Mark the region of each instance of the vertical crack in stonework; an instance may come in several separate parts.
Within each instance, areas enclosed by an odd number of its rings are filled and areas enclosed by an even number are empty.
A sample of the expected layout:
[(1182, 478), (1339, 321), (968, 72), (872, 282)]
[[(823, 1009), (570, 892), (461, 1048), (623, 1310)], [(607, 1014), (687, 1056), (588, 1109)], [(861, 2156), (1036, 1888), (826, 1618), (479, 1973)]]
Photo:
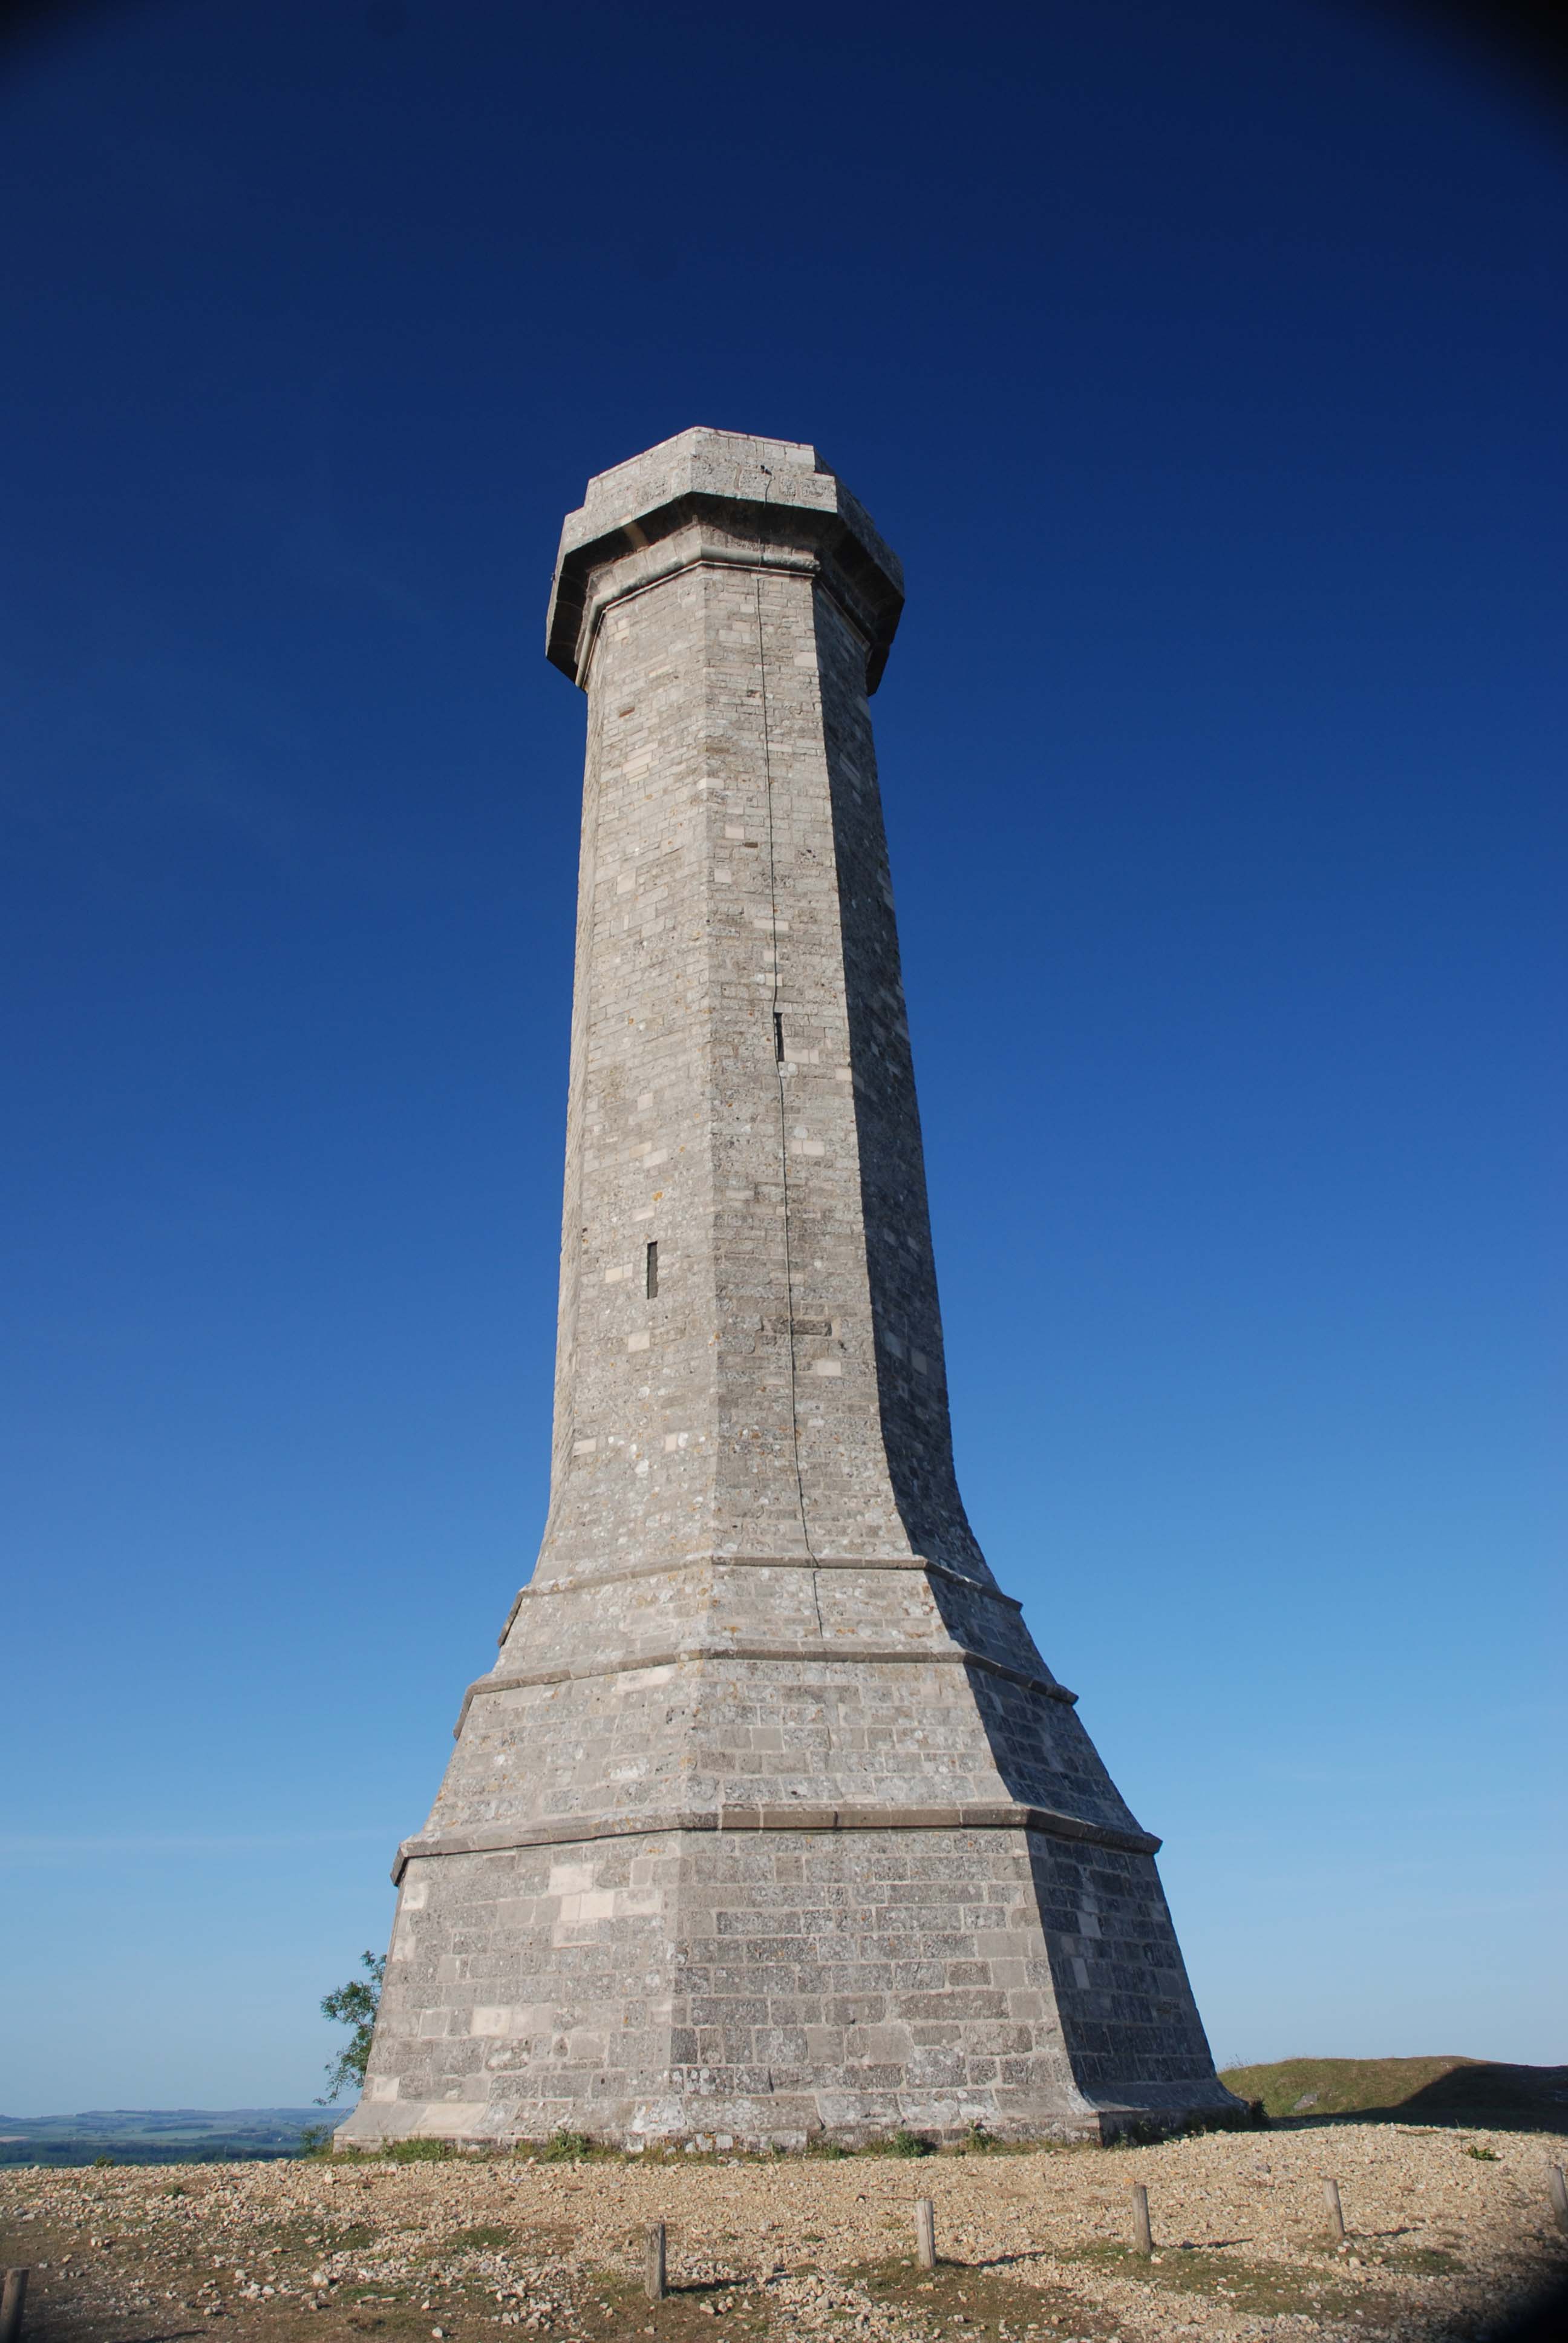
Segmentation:
[[(788, 1103), (785, 1055), (778, 1041), (782, 1031), (776, 842), (768, 693), (768, 677), (761, 576), (753, 578), (756, 610), (759, 692), (762, 725), (763, 785), (767, 820), (771, 980), (770, 1022), (776, 1043), (774, 1056), (779, 1112), (779, 1153), (787, 1305), (790, 1417), (802, 1535), (809, 1554), (815, 1561), (799, 1457), (799, 1421), (796, 1345), (795, 1286), (789, 1217), (789, 1184), (788, 1150)], [(810, 1579), (819, 1635), (821, 1632), (820, 1604), (814, 1570)]]
[(1072, 2137), (1235, 2110), (1215, 2077), (1153, 1862), (1153, 1850), (978, 1548), (956, 1485), (919, 1119), (869, 707), (902, 608), (901, 569), (854, 497), (808, 446), (695, 429), (598, 477), (565, 526), (549, 613), (549, 658), (588, 695), (550, 1501), (534, 1584), (512, 1608), (493, 1672), (468, 1694), (433, 1812), (399, 1856), (399, 1902), (365, 2095), (339, 2137), (539, 2138), (562, 2127), (608, 2139), (853, 2140), (893, 2128)]

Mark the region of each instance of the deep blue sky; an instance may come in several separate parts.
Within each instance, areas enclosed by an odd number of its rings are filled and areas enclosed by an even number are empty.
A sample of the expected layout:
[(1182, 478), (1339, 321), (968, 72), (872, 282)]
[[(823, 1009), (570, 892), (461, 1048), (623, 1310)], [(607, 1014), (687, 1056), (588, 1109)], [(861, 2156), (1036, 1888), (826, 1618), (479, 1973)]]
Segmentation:
[(1560, 1145), (1564, 330), (1568, 158), (1559, 128), (1490, 66), (1392, 19), (1295, 0), (1062, 0), (990, 10), (239, 0), (102, 9), (7, 57), (0, 86), (5, 879), (5, 1784), (2, 2108), (300, 2101), (329, 2046), (315, 2004), (388, 1928), (387, 1860), (433, 1798), (457, 1704), (534, 1559), (546, 1485), (583, 702), (541, 655), (558, 524), (591, 474), (696, 421), (817, 442), (907, 561), (910, 607), (875, 708), (923, 1102), (962, 1480), (975, 1523), (1139, 1815), (1169, 1841), (1163, 1870), (1216, 2052), (1568, 2056), (1561, 1998), (1562, 1493), (1549, 1401), (1563, 1282), (1545, 1222)]

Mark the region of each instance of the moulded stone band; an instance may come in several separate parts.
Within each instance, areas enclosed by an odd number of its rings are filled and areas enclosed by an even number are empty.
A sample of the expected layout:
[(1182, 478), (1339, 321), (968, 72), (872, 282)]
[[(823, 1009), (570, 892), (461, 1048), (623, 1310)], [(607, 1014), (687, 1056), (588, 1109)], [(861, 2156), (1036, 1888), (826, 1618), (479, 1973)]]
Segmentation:
[(518, 1591), (498, 1641), (503, 1646), (524, 1601), (702, 1567), (921, 1572), (1021, 1614), (1023, 1600), (1006, 1594), (1000, 1587), (925, 1557), (860, 1557), (792, 1555), (755, 1555), (708, 1553), (636, 1565), (628, 1568), (528, 1585)]
[[(867, 690), (876, 690), (903, 605), (902, 568), (860, 505), (810, 450), (810, 469), (788, 459), (778, 477), (764, 464), (759, 479), (747, 480), (721, 455), (716, 470), (701, 444), (732, 440), (735, 435), (693, 431), (649, 455), (666, 458), (652, 468), (637, 458), (591, 485), (585, 505), (565, 521), (547, 621), (547, 657), (575, 680), (584, 684), (596, 622), (590, 582), (600, 572), (599, 596), (618, 590), (601, 576), (609, 566), (630, 562), (633, 587), (658, 572), (661, 580), (684, 565), (656, 550), (695, 523), (738, 514), (766, 514), (769, 525), (793, 530), (794, 547), (774, 540), (772, 553), (826, 554), (823, 581), (868, 642)], [(616, 484), (596, 498), (592, 489), (612, 479)], [(739, 552), (732, 543), (713, 549), (720, 554)]]
[(698, 1832), (808, 1832), (999, 1829), (1025, 1830), (1126, 1853), (1153, 1856), (1163, 1844), (1159, 1837), (1029, 1805), (999, 1803), (920, 1806), (729, 1805), (651, 1815), (575, 1816), (524, 1828), (506, 1825), (420, 1835), (401, 1844), (390, 1875), (397, 1885), (410, 1861), (453, 1855), (500, 1853), (537, 1846), (583, 1844), (603, 1839)]
[(930, 1649), (821, 1644), (804, 1640), (791, 1643), (734, 1643), (693, 1644), (630, 1654), (607, 1662), (549, 1667), (502, 1676), (487, 1675), (468, 1685), (452, 1737), (459, 1736), (470, 1705), (476, 1695), (584, 1680), (709, 1659), (739, 1659), (750, 1661), (973, 1665), (1030, 1691), (1073, 1706), (1079, 1694), (1052, 1680), (1040, 1677), (964, 1646), (948, 1645)]
[[(586, 596), (581, 618), (574, 679), (585, 689), (593, 655), (604, 620), (611, 609), (656, 588), (685, 572), (700, 568), (726, 569), (766, 573), (783, 571), (810, 578), (830, 593), (833, 584), (817, 553), (781, 548), (772, 557), (755, 551), (742, 553), (707, 545), (695, 551), (673, 551), (664, 559), (622, 585), (605, 584)], [(863, 624), (837, 594), (833, 597), (846, 618), (865, 639)]]

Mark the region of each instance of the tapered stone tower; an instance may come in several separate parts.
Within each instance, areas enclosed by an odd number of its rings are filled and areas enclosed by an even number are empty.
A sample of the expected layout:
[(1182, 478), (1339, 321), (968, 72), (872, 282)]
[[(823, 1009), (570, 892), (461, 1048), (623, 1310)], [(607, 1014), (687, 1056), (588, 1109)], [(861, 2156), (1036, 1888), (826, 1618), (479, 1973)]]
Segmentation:
[(1081, 2136), (1237, 2107), (1216, 2078), (1156, 1873), (1154, 1854), (971, 1534), (956, 1486), (917, 1106), (869, 709), (902, 606), (901, 568), (859, 505), (809, 447), (696, 428), (599, 477), (565, 527), (549, 611), (548, 655), (588, 696), (550, 1510), (537, 1569), (507, 1619), (498, 1662), (465, 1696), (454, 1755), (427, 1828), (398, 1852), (400, 1897), (366, 2090), (340, 2143), (420, 2134), (498, 2142), (572, 2127), (611, 2141), (784, 2142), (914, 2128)]

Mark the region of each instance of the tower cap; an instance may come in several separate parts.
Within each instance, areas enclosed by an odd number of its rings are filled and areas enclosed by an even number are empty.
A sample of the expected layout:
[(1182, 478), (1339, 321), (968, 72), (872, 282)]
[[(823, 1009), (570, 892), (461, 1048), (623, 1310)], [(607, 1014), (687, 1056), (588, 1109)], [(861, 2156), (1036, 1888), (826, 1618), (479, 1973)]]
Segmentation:
[(830, 559), (852, 592), (856, 621), (868, 630), (868, 691), (876, 689), (904, 602), (902, 565), (879, 536), (865, 509), (811, 446), (696, 427), (596, 477), (588, 484), (583, 505), (564, 522), (547, 621), (547, 656), (574, 680), (579, 679), (581, 631), (590, 574), (610, 560), (670, 535), (686, 521), (726, 505), (800, 516), (806, 534)]

